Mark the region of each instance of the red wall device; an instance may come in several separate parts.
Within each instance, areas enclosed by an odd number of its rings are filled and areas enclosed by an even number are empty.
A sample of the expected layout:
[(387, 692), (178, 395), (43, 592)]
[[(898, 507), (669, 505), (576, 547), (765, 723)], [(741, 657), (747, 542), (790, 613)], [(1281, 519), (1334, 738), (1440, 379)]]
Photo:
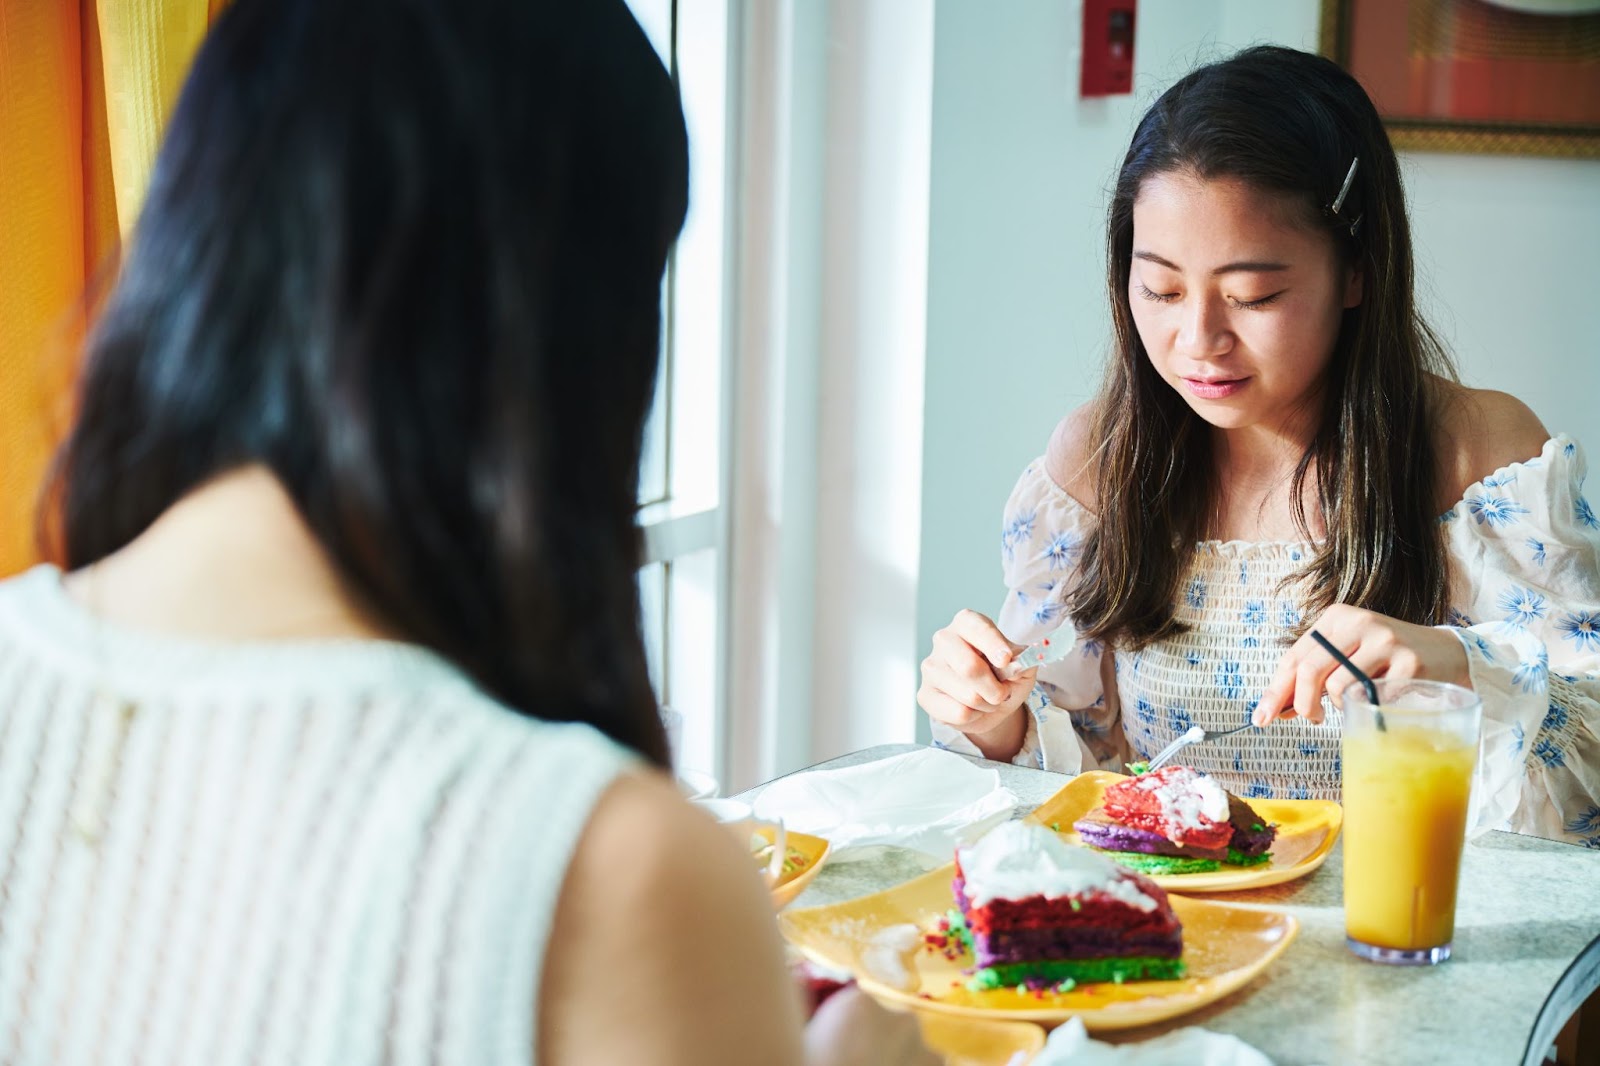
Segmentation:
[(1133, 89), (1133, 65), (1136, 0), (1083, 0), (1082, 62), (1080, 92), (1082, 97), (1095, 97), (1131, 93)]

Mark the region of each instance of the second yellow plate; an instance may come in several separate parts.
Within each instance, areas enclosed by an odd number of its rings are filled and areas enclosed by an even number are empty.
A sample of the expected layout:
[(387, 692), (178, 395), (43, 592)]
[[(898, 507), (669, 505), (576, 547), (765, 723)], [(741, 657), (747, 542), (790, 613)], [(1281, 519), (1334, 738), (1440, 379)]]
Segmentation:
[[(792, 861), (797, 860), (801, 863), (798, 869), (787, 870), (772, 888), (771, 893), (775, 908), (781, 909), (790, 903), (804, 890), (827, 860), (831, 850), (831, 843), (821, 837), (790, 831), (787, 835), (787, 849)], [(756, 832), (770, 844), (775, 836), (771, 828), (763, 826)]]
[(1215, 1001), (1246, 985), (1284, 951), (1298, 931), (1298, 922), (1289, 914), (1179, 896), (1169, 897), (1183, 927), (1186, 977), (1179, 980), (1086, 984), (1067, 992), (967, 991), (963, 970), (973, 965), (969, 954), (950, 957), (921, 945), (903, 963), (907, 981), (888, 984), (883, 962), (865, 962), (874, 956), (873, 939), (890, 927), (910, 924), (929, 932), (952, 906), (953, 863), (887, 891), (837, 904), (782, 912), (778, 922), (786, 938), (799, 950), (823, 964), (852, 971), (862, 989), (880, 999), (937, 1014), (976, 1019), (1057, 1023), (1078, 1015), (1090, 1031), (1126, 1029), (1178, 1017)]
[(918, 1016), (925, 1045), (941, 1057), (947, 1066), (1012, 1066), (1019, 1053), (1025, 1062), (1045, 1046), (1045, 1031), (1034, 1023), (1007, 1021), (984, 1021), (923, 1012)]
[[(1251, 808), (1278, 828), (1269, 863), (1250, 867), (1224, 865), (1218, 870), (1205, 873), (1152, 875), (1151, 879), (1169, 891), (1216, 892), (1257, 888), (1293, 880), (1313, 872), (1322, 865), (1338, 837), (1342, 823), (1342, 807), (1336, 802), (1320, 800), (1282, 800), (1250, 799)], [(1099, 805), (1107, 788), (1126, 777), (1103, 770), (1079, 774), (1029, 816), (1029, 820), (1054, 828), (1068, 843), (1082, 844), (1071, 825)]]

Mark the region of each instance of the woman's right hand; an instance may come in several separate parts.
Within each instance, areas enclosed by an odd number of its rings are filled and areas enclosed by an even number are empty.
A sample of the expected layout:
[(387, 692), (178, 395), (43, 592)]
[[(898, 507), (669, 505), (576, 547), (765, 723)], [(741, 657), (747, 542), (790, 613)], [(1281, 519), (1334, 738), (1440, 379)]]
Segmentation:
[(912, 1013), (889, 1011), (853, 985), (827, 997), (806, 1027), (806, 1066), (939, 1066), (941, 1060), (923, 1043), (917, 1018)]
[(987, 616), (965, 609), (957, 613), (950, 625), (935, 633), (931, 654), (921, 663), (922, 679), (917, 702), (932, 718), (965, 734), (988, 758), (1007, 761), (1021, 748), (1026, 731), (1026, 720), (1020, 709), (1033, 685), (1037, 669), (1030, 669), (1007, 681), (999, 672), (1010, 663), (1020, 647), (1013, 645)]

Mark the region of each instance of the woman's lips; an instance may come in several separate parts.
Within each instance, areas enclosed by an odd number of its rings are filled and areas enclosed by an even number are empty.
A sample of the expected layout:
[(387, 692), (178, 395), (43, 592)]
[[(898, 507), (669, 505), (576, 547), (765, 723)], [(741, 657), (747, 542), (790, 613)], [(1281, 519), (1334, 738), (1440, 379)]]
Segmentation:
[(1219, 380), (1206, 380), (1191, 378), (1183, 378), (1184, 382), (1190, 391), (1199, 398), (1211, 400), (1221, 399), (1231, 396), (1243, 388), (1250, 379), (1246, 378)]

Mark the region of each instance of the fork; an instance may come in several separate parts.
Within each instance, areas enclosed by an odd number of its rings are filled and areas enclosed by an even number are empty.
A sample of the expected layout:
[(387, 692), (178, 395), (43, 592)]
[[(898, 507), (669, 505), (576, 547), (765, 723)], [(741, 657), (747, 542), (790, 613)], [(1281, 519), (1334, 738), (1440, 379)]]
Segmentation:
[(1248, 722), (1244, 725), (1226, 730), (1204, 730), (1197, 726), (1192, 726), (1183, 734), (1170, 743), (1148, 762), (1147, 772), (1154, 771), (1167, 762), (1184, 748), (1196, 743), (1209, 742), (1253, 727), (1253, 723)]

